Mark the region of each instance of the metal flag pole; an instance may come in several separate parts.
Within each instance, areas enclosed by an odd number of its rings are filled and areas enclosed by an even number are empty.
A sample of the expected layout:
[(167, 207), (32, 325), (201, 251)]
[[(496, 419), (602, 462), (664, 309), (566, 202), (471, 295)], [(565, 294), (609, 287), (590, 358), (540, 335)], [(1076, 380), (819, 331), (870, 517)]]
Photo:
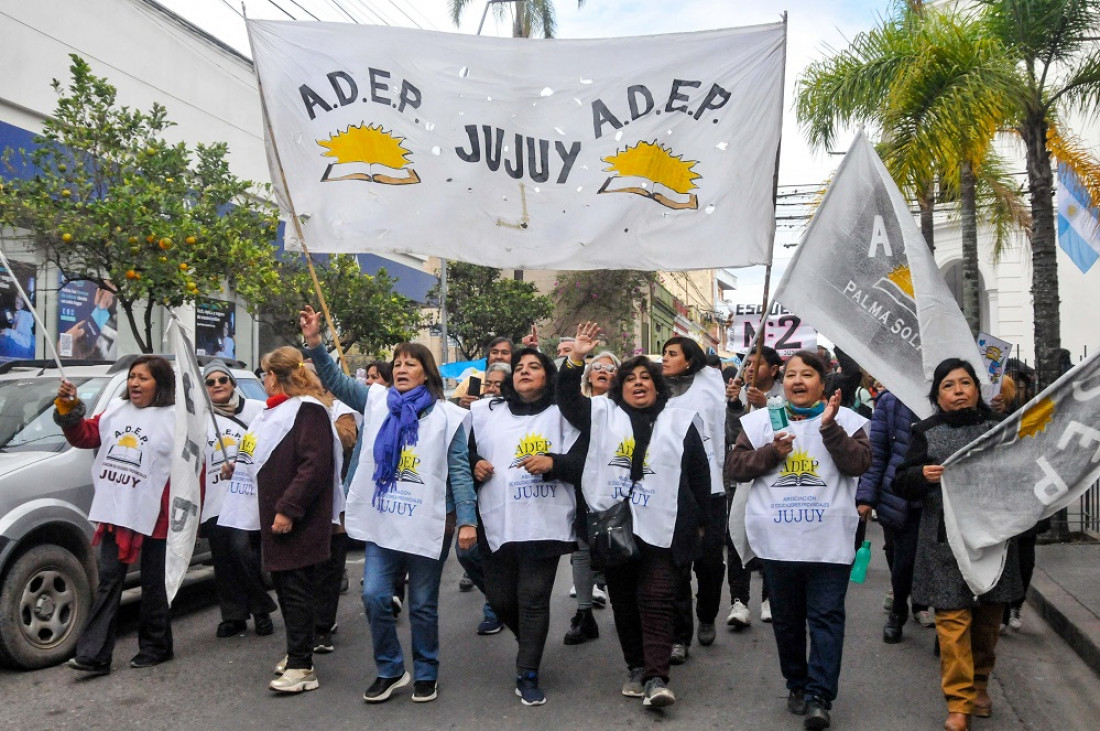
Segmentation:
[[(339, 361), (344, 372), (350, 375), (350, 370), (340, 340), (339, 334), (331, 315), (311, 258), (299, 217), (294, 205), (283, 167), (267, 109), (264, 91), (255, 57), (253, 61), (265, 127), (275, 162), (278, 168), (283, 190), (290, 213), (290, 217), (296, 236), (301, 244), (309, 272), (325, 319), (332, 334)], [(248, 26), (246, 17), (246, 28), (251, 46), (251, 30)]]
[(61, 379), (67, 381), (56, 346), (48, 330), (36, 311), (34, 306), (19, 282), (4, 252), (0, 248), (0, 261), (10, 274), (13, 283), (24, 303), (38, 325), (57, 367)]

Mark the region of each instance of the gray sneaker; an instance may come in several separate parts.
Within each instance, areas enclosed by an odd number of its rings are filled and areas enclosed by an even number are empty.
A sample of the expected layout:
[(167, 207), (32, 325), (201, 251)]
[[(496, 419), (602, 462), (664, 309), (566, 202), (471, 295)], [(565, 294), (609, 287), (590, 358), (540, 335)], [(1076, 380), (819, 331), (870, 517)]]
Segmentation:
[(643, 682), (644, 678), (644, 667), (628, 668), (628, 677), (622, 688), (622, 695), (634, 698), (640, 698), (645, 696), (645, 690)]
[(676, 643), (672, 645), (670, 660), (670, 664), (675, 665), (681, 665), (685, 663), (689, 656), (689, 651), (687, 645), (682, 643)]
[(645, 685), (645, 696), (643, 700), (643, 706), (649, 708), (663, 708), (671, 705), (675, 703), (675, 696), (662, 679), (658, 677), (653, 677), (648, 680)]
[(319, 682), (313, 668), (306, 669), (288, 669), (279, 677), (269, 682), (269, 688), (274, 691), (282, 693), (298, 693), (319, 688)]

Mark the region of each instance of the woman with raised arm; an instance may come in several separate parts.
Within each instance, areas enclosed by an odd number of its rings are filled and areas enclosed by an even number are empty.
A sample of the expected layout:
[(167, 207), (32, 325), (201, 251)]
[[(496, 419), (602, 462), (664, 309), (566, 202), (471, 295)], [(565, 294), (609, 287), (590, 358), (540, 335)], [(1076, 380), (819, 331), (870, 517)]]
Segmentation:
[(554, 403), (554, 379), (557, 370), (551, 358), (532, 348), (524, 348), (512, 356), (512, 378), (503, 382), (501, 396), (471, 403), (471, 461), (478, 488), (479, 535), (486, 593), (494, 612), (517, 637), (516, 692), (525, 706), (542, 705), (546, 700), (538, 675), (550, 621), (550, 600), (560, 557), (575, 548), (576, 495), (573, 485), (579, 482), (585, 444), (577, 444), (578, 431), (567, 423)]
[(644, 356), (629, 359), (620, 365), (606, 398), (584, 398), (579, 387), (586, 355), (595, 349), (599, 328), (594, 322), (579, 325), (573, 350), (558, 376), (558, 404), (564, 416), (590, 440), (581, 484), (588, 510), (603, 511), (624, 500), (630, 500), (634, 536), (641, 552), (638, 561), (605, 570), (617, 631), (629, 674), (621, 692), (628, 697), (641, 697), (646, 708), (661, 708), (675, 703), (675, 695), (667, 685), (672, 644), (673, 603), (680, 569), (698, 557), (703, 533), (709, 522), (710, 470), (701, 434), (701, 423), (694, 412), (666, 405), (670, 395), (659, 366)]
[(140, 559), (142, 596), (138, 633), (139, 652), (130, 661), (131, 668), (148, 668), (173, 658), (173, 645), (165, 580), (165, 563), (169, 510), (168, 503), (174, 428), (174, 375), (170, 363), (160, 356), (141, 355), (129, 367), (125, 391), (101, 413), (90, 419), (73, 383), (61, 381), (53, 419), (61, 427), (68, 442), (77, 448), (99, 449), (93, 464), (92, 481), (95, 491), (88, 517), (97, 527), (92, 543), (98, 546), (98, 587), (90, 615), (78, 640), (74, 657), (68, 661), (69, 668), (92, 674), (109, 674), (116, 637), (116, 620), (128, 567)]
[[(476, 504), (464, 421), (469, 412), (443, 400), (443, 381), (430, 351), (421, 344), (403, 343), (396, 345), (392, 362), (393, 387), (388, 389), (376, 383), (368, 387), (342, 372), (329, 355), (320, 336), (320, 316), (308, 305), (300, 314), (300, 327), (311, 359), (324, 386), (340, 400), (365, 416), (348, 477), (349, 488), (344, 522), (349, 536), (366, 542), (363, 601), (370, 626), (377, 677), (362, 696), (367, 703), (382, 703), (413, 680), (413, 702), (430, 702), (437, 697), (438, 669), (438, 597), (441, 574), (457, 521), (459, 547), (467, 549), (476, 544)], [(406, 671), (403, 651), (397, 635), (392, 601), (395, 576), (407, 570), (414, 676)]]
[(995, 426), (1000, 419), (982, 399), (974, 367), (967, 361), (952, 357), (940, 363), (934, 371), (929, 398), (937, 413), (912, 427), (906, 459), (896, 470), (893, 490), (902, 498), (923, 500), (918, 533), (912, 592), (913, 600), (934, 607), (941, 662), (941, 685), (949, 713), (944, 726), (949, 731), (969, 729), (971, 715), (990, 717), (993, 704), (987, 689), (995, 658), (995, 651), (1004, 605), (1023, 596), (1016, 541), (1010, 541), (1004, 569), (997, 584), (988, 593), (976, 598), (963, 577), (945, 534), (943, 493), (941, 487), (942, 461)]
[[(805, 715), (804, 726), (808, 729), (824, 729), (830, 726), (829, 710), (837, 696), (845, 626), (845, 600), (855, 549), (855, 535), (859, 520), (855, 500), (857, 479), (871, 464), (871, 448), (865, 428), (868, 420), (840, 405), (840, 390), (825, 400), (825, 366), (814, 352), (799, 351), (788, 360), (782, 381), (787, 403), (780, 415), (788, 425), (777, 426), (766, 408), (741, 417), (743, 429), (727, 459), (727, 473), (738, 482), (750, 482), (741, 528), (753, 552), (762, 559), (770, 597), (774, 631), (782, 673), (789, 691), (787, 710), (796, 715)], [(810, 636), (809, 661), (806, 652), (807, 628)], [(731, 534), (738, 529), (731, 516)]]

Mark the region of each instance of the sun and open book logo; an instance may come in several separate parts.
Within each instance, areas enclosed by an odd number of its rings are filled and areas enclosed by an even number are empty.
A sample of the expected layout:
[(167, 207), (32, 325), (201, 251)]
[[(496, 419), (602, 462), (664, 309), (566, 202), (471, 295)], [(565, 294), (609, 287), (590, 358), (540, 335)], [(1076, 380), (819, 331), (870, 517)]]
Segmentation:
[(873, 288), (890, 297), (893, 301), (916, 317), (916, 311), (915, 292), (910, 268), (906, 265), (899, 265), (877, 281)]
[(772, 485), (772, 487), (819, 487), (827, 485), (817, 474), (818, 461), (814, 459), (804, 450), (793, 450), (785, 461), (779, 477)]
[(133, 433), (124, 433), (119, 437), (114, 445), (112, 445), (108, 451), (107, 459), (117, 462), (132, 465), (136, 467), (141, 467), (143, 454), (141, 448), (138, 438)]
[(1055, 411), (1055, 403), (1051, 398), (1047, 397), (1042, 399), (1027, 409), (1022, 416), (1018, 429), (1018, 437), (1037, 437), (1039, 433), (1045, 431), (1046, 427), (1052, 422)]
[[(702, 177), (692, 169), (698, 161), (684, 161), (682, 155), (673, 155), (671, 149), (656, 142), (640, 141), (636, 144), (601, 160), (609, 165), (604, 171), (613, 173), (600, 188), (598, 193), (630, 193), (643, 196), (671, 209), (698, 209), (698, 196), (690, 191), (697, 189), (694, 181)], [(626, 184), (625, 178), (641, 178), (649, 182), (636, 185)], [(665, 190), (657, 190), (658, 185)]]
[(549, 453), (551, 448), (551, 441), (541, 434), (530, 433), (521, 438), (516, 447), (513, 460), (509, 465), (510, 468), (515, 468), (520, 466), (524, 459), (530, 456), (537, 455), (544, 455)]
[(330, 163), (321, 178), (322, 182), (351, 180), (389, 185), (419, 184), (420, 179), (407, 158), (411, 151), (403, 146), (405, 139), (385, 130), (382, 126), (364, 123), (360, 125), (351, 125), (343, 132), (338, 132), (325, 140), (317, 140), (317, 144), (327, 150), (321, 156), (335, 158), (336, 162)]
[[(614, 455), (608, 465), (617, 467), (628, 470), (631, 468), (632, 460), (635, 449), (635, 439), (632, 437), (626, 437), (618, 445)], [(648, 449), (643, 461), (643, 467), (642, 471), (643, 475), (650, 475), (656, 473), (648, 466)]]
[(212, 466), (218, 466), (226, 461), (226, 455), (234, 456), (237, 452), (238, 443), (230, 434), (224, 434), (210, 442), (213, 449), (213, 455), (211, 461)]
[(407, 446), (402, 449), (399, 460), (398, 468), (395, 474), (395, 480), (401, 482), (424, 484), (423, 479), (419, 476), (417, 467), (421, 461), (412, 447)]

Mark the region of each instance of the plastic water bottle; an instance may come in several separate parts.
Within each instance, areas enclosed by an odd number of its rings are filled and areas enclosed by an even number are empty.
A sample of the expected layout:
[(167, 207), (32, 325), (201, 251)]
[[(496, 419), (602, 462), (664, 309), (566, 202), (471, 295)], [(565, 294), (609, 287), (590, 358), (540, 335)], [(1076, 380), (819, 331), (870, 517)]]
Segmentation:
[(785, 400), (780, 396), (775, 396), (767, 400), (767, 406), (772, 429), (776, 432), (787, 427), (789, 423), (787, 416), (785, 405)]
[(857, 583), (864, 583), (867, 571), (871, 558), (871, 540), (864, 540), (862, 546), (857, 550), (855, 559), (850, 576), (851, 581)]

